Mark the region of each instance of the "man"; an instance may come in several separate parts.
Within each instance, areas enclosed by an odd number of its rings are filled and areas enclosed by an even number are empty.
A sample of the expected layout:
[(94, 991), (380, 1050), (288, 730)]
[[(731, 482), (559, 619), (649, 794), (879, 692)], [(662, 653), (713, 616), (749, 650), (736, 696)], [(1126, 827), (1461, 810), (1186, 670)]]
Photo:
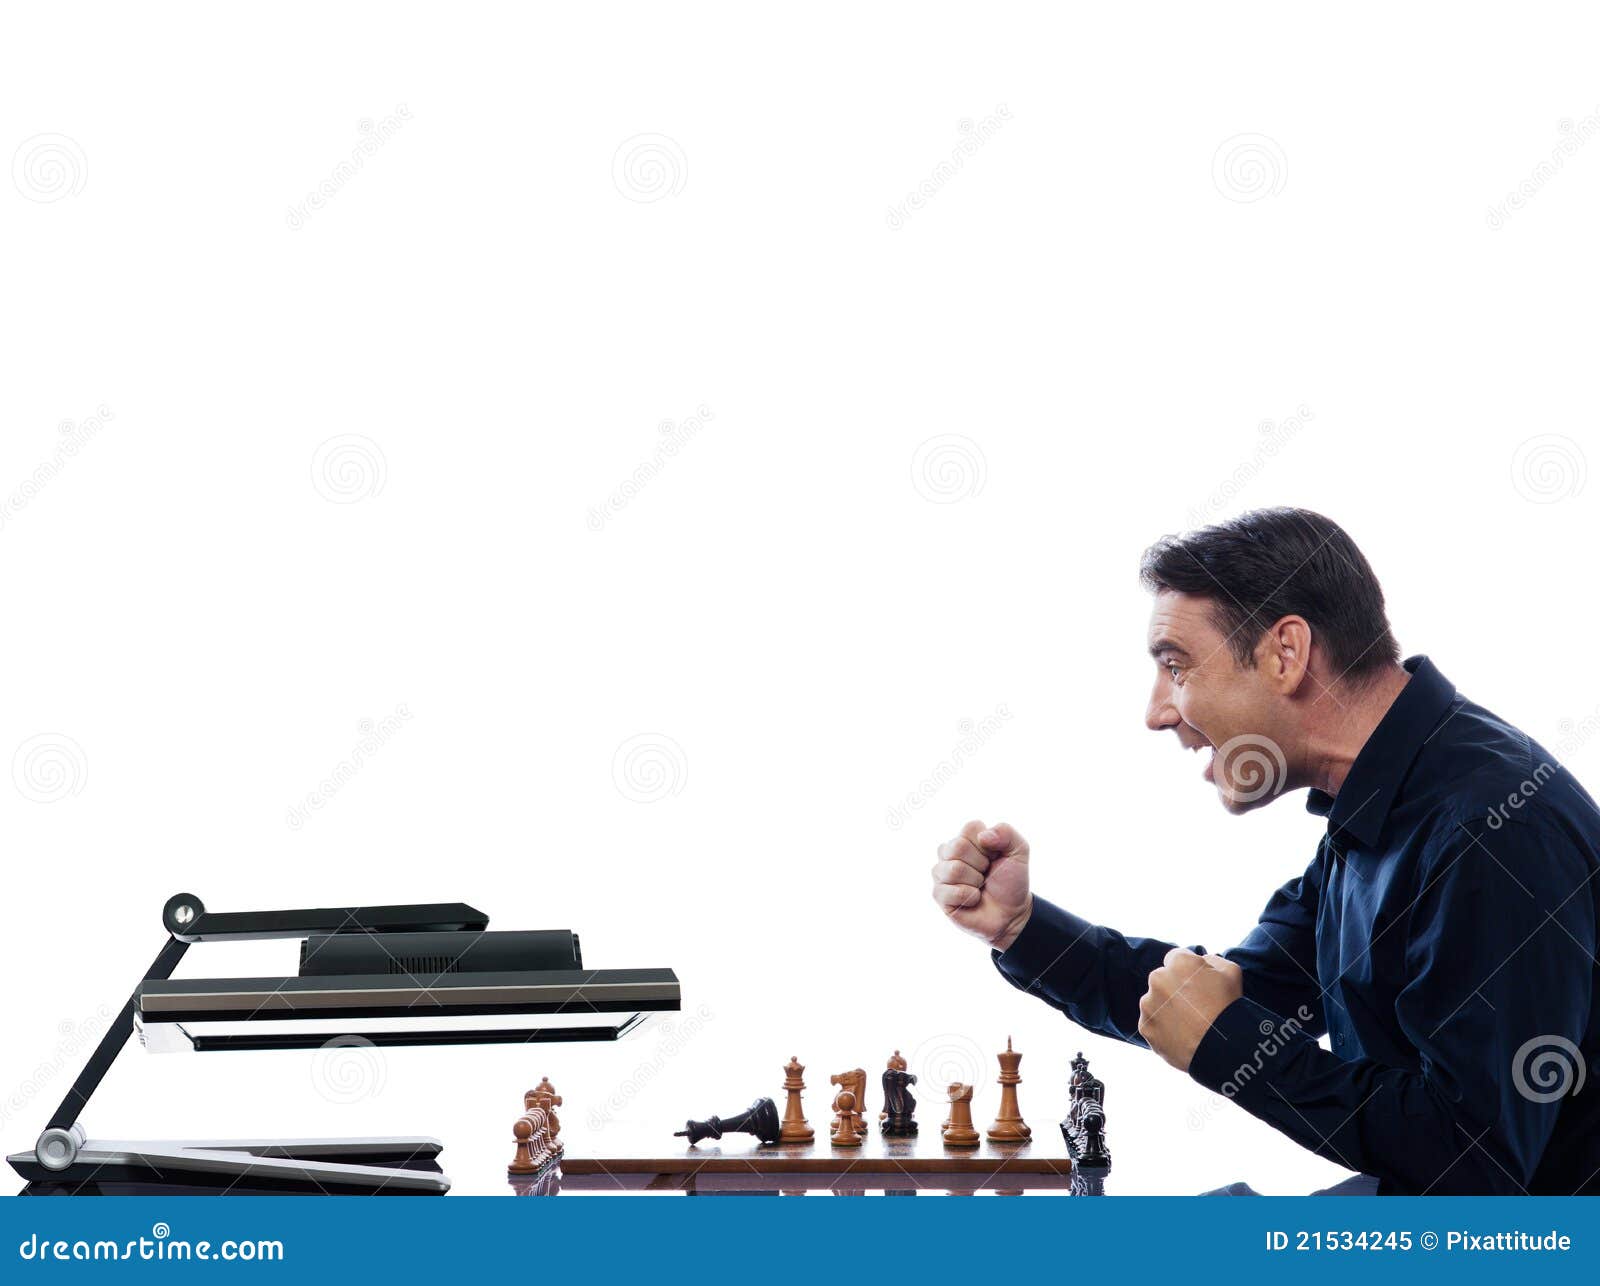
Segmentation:
[(1302, 787), (1326, 827), (1308, 869), (1274, 893), (1253, 932), (1224, 958), (1095, 926), (1029, 892), (1029, 845), (1013, 827), (972, 822), (939, 850), (932, 893), (950, 921), (988, 942), (1001, 974), (1094, 1031), (1151, 1048), (1169, 1063), (1327, 1159), (1375, 1179), (1379, 1193), (1600, 1193), (1600, 811), (1569, 773), (1528, 736), (1461, 696), (1426, 656), (1400, 661), (1378, 583), (1364, 556), (1336, 523), (1306, 510), (1270, 509), (1157, 543), (1144, 554), (1141, 579), (1154, 595), (1148, 646), (1157, 671), (1145, 724), (1208, 756), (1204, 771), (1228, 812), (1242, 813)]

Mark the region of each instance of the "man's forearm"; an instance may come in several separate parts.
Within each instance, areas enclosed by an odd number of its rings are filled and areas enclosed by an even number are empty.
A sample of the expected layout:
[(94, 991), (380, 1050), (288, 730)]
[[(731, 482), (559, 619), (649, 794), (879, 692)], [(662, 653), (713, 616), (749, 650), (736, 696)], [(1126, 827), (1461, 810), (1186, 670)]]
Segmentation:
[(998, 970), (1014, 985), (1044, 1000), (1079, 1024), (1107, 1036), (1144, 1045), (1138, 1034), (1139, 1002), (1146, 989), (1147, 976), (1159, 966), (1174, 944), (1151, 939), (1127, 938), (1113, 930), (1092, 924), (1035, 895), (1030, 912), (1022, 929), (1004, 952), (992, 952)]
[(1314, 1152), (1349, 1169), (1376, 1176), (1390, 1193), (1503, 1194), (1523, 1192), (1531, 1166), (1508, 1152), (1493, 1120), (1475, 1121), (1462, 1117), (1459, 1104), (1449, 1104), (1424, 1074), (1384, 1067), (1370, 1059), (1342, 1060), (1256, 1002), (1243, 997), (1220, 1014), (1196, 1050), (1189, 1069), (1192, 1079), (1228, 1098)]

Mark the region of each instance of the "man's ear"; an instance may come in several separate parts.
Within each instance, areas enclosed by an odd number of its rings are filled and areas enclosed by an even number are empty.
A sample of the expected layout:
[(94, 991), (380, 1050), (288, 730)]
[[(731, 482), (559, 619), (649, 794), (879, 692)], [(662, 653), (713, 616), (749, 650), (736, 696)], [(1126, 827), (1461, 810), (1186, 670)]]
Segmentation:
[(1284, 695), (1293, 695), (1308, 678), (1312, 634), (1310, 624), (1301, 616), (1289, 615), (1279, 619), (1269, 629), (1263, 641), (1263, 655), (1257, 659), (1269, 682)]

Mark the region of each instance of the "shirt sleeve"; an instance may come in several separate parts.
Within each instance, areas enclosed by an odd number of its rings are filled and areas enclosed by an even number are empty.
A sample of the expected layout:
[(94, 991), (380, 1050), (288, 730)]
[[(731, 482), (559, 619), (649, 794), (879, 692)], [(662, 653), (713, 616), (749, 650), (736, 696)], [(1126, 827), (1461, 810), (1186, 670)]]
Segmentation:
[(990, 953), (999, 971), (1013, 986), (1039, 997), (1081, 1025), (1106, 1036), (1142, 1045), (1146, 1044), (1138, 1033), (1139, 1001), (1147, 989), (1148, 975), (1160, 966), (1175, 944), (1150, 938), (1127, 937), (1110, 929), (1092, 924), (1035, 895), (1029, 920), (1015, 942), (1003, 953)]
[(1322, 883), (1323, 849), (1304, 874), (1277, 889), (1259, 918), (1257, 925), (1239, 946), (1221, 953), (1243, 971), (1243, 994), (1270, 1011), (1293, 1018), (1299, 1028), (1316, 1037), (1327, 1029), (1317, 967), (1316, 928)]
[(1370, 1057), (1342, 1060), (1248, 993), (1223, 1011), (1196, 1049), (1190, 1076), (1329, 1160), (1377, 1177), (1384, 1193), (1499, 1194), (1526, 1192), (1563, 1104), (1539, 1078), (1538, 1051), (1576, 1046), (1588, 1021), (1596, 932), (1592, 900), (1576, 895), (1593, 874), (1570, 838), (1553, 828), (1518, 822), (1493, 831), (1478, 821), (1454, 825), (1452, 834), (1419, 869), (1417, 894), (1409, 916), (1395, 928), (1407, 933), (1407, 981), (1397, 999), (1395, 1017), (1405, 1042), (1418, 1052), (1414, 1066), (1387, 1066)]

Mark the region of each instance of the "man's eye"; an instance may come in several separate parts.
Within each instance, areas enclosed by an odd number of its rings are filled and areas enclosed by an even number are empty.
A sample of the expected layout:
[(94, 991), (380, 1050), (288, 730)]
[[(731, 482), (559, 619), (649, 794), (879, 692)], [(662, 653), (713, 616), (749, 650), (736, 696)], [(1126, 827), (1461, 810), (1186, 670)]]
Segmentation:
[(1168, 663), (1167, 668), (1170, 676), (1175, 682), (1179, 681), (1180, 677), (1179, 667), (1174, 663)]

